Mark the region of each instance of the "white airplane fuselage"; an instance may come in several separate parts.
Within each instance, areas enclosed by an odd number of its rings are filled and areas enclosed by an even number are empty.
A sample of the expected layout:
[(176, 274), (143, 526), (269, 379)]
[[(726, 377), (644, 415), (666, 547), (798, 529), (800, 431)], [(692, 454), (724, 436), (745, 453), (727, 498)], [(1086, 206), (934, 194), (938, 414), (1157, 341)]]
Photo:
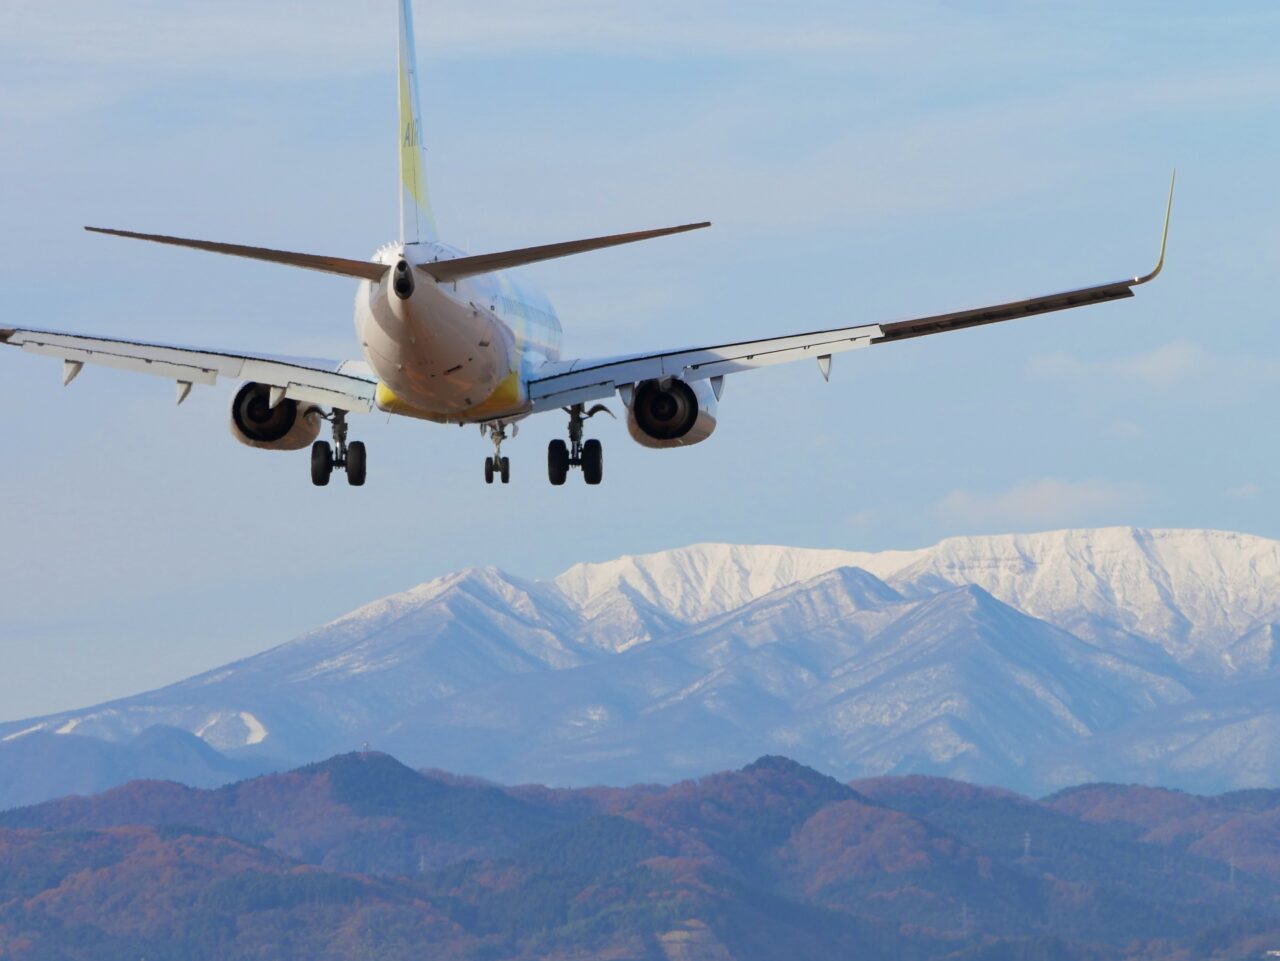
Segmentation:
[(439, 422), (467, 423), (514, 420), (531, 412), (526, 383), (529, 372), (547, 362), (560, 359), (561, 325), (549, 302), (538, 290), (511, 273), (491, 273), (440, 284), (426, 272), (408, 265), (455, 259), (464, 253), (444, 243), (392, 244), (380, 249), (373, 259), (392, 268), (380, 281), (361, 281), (355, 302), (355, 327), (366, 361), (380, 380), (375, 401), (382, 410)]

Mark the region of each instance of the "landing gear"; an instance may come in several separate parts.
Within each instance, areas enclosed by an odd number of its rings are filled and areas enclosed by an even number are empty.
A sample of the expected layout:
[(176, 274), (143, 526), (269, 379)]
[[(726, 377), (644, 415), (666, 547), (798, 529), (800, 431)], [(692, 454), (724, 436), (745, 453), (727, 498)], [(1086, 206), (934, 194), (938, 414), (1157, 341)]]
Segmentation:
[(311, 475), (314, 486), (327, 486), (331, 476), (334, 464), (333, 452), (330, 443), (322, 441), (316, 441), (311, 447)]
[(605, 407), (599, 404), (587, 411), (581, 403), (565, 409), (569, 416), (569, 444), (562, 440), (553, 440), (548, 447), (548, 475), (552, 485), (561, 486), (565, 483), (570, 467), (581, 467), (586, 484), (594, 486), (601, 483), (603, 476), (603, 453), (601, 441), (593, 439), (584, 441), (582, 436), (586, 420), (600, 413), (613, 414)]
[(355, 487), (364, 486), (367, 474), (367, 455), (365, 443), (357, 441), (347, 444), (347, 434), (346, 411), (336, 409), (326, 418), (332, 422), (333, 442), (317, 441), (311, 447), (311, 475), (314, 486), (328, 486), (334, 468), (345, 470), (349, 484)]
[(548, 472), (551, 485), (561, 486), (566, 482), (570, 464), (570, 454), (569, 449), (565, 441), (556, 439), (550, 442), (548, 450)]
[[(482, 431), (489, 435), (494, 445), (494, 455), (485, 458), (484, 475), (486, 484), (493, 485), (496, 476), (504, 485), (509, 483), (510, 477), (510, 462), (508, 457), (501, 455), (501, 445), (508, 437), (505, 424), (499, 421), (495, 424), (488, 424), (482, 425)], [(517, 432), (517, 428), (513, 427), (510, 436), (514, 437)]]
[(349, 445), (346, 456), (346, 471), (348, 482), (351, 486), (359, 487), (364, 485), (367, 472), (367, 457), (365, 443), (356, 440)]
[(495, 475), (504, 484), (508, 484), (510, 477), (510, 465), (508, 457), (486, 457), (484, 467), (485, 484), (494, 484)]
[(581, 465), (585, 482), (589, 485), (599, 485), (603, 477), (603, 456), (602, 445), (599, 440), (593, 439), (585, 442), (582, 447), (581, 460)]

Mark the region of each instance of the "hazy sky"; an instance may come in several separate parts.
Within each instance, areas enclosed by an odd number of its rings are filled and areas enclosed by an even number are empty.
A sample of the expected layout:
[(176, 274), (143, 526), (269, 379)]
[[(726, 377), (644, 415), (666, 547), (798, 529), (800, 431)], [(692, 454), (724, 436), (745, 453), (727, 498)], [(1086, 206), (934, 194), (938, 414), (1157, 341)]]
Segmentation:
[[(1280, 537), (1276, 411), (1280, 393), (1280, 196), (1280, 13), (1273, 2), (797, 2), (522, 0), (452, 4), (420, 0), (417, 11), (434, 201), (445, 236), (474, 252), (710, 218), (713, 230), (531, 268), (563, 316), (569, 353), (607, 354), (911, 316), (1107, 281), (1151, 268), (1170, 168), (1180, 174), (1167, 274), (1128, 302), (837, 356), (829, 386), (810, 363), (746, 374), (728, 381), (716, 436), (690, 451), (649, 451), (633, 446), (620, 422), (592, 422), (607, 451), (604, 487), (547, 486), (544, 445), (564, 429), (560, 415), (535, 418), (511, 445), (512, 486), (485, 488), (479, 433), (375, 416), (352, 422), (372, 452), (368, 487), (312, 489), (305, 454), (260, 453), (235, 444), (226, 428), (231, 390), (200, 388), (178, 409), (168, 382), (90, 368), (66, 391), (57, 362), (0, 350), (0, 396), (7, 422), (0, 478), (0, 720), (78, 706), (155, 686), (277, 643), (374, 598), (458, 567), (493, 564), (527, 576), (550, 575), (574, 562), (714, 540), (870, 549), (923, 546), (950, 535), (1107, 524), (1224, 528)], [(394, 7), (391, 1), (4, 0), (0, 7), (0, 321), (192, 344), (322, 356), (356, 356), (347, 280), (85, 235), (81, 225), (99, 224), (363, 258), (396, 233)]]

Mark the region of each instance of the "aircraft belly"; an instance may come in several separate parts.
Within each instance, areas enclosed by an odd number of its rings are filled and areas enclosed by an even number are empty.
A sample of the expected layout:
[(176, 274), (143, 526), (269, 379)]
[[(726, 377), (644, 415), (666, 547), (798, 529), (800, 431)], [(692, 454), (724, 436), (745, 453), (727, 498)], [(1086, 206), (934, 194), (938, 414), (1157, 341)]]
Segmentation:
[(510, 334), (487, 313), (451, 301), (437, 290), (420, 288), (409, 302), (373, 299), (361, 320), (362, 340), (368, 361), (383, 383), (378, 392), (378, 405), (391, 412), (440, 421), (487, 419), (486, 410), (515, 413), (523, 399), (523, 386), (512, 362), (515, 355)]

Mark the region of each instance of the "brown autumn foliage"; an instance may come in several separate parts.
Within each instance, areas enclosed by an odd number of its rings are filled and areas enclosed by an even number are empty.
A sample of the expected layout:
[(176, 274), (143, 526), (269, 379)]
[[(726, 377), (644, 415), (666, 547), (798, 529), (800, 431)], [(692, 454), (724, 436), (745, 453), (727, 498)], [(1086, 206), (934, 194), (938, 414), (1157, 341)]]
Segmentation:
[(935, 778), (882, 778), (846, 785), (784, 758), (765, 758), (745, 768), (667, 787), (589, 789), (503, 788), (476, 780), (410, 770), (385, 755), (357, 754), (211, 791), (143, 781), (105, 793), (0, 813), (0, 958), (10, 961), (149, 959), (558, 959), (921, 959), (1058, 959), (1246, 958), (1280, 939), (1280, 792), (1244, 792), (1210, 799), (1146, 788), (1094, 784), (1039, 800)]

